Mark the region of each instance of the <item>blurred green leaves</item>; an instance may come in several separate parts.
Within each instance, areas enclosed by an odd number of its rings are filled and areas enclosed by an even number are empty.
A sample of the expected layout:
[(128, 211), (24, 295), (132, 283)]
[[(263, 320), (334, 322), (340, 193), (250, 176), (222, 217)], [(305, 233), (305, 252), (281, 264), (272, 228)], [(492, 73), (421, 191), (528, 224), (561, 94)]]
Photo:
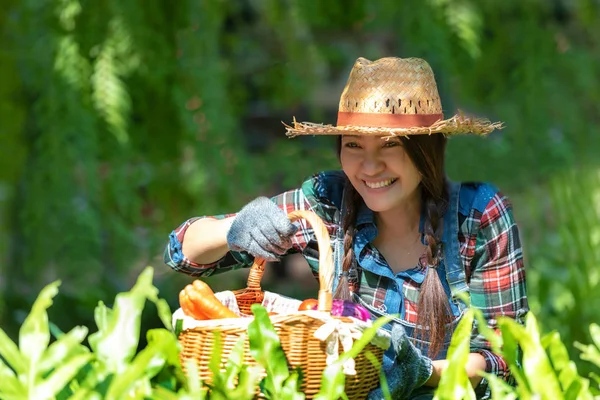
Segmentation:
[(7, 400), (18, 399), (54, 399), (75, 376), (84, 365), (91, 361), (92, 356), (81, 344), (87, 333), (87, 327), (76, 327), (68, 333), (60, 337), (50, 345), (50, 335), (47, 310), (52, 304), (52, 300), (58, 292), (59, 281), (45, 287), (40, 293), (31, 310), (21, 327), (19, 337), (19, 347), (0, 329), (0, 397)]
[[(414, 56), (427, 58), (435, 72), (447, 116), (459, 109), (505, 122), (507, 128), (484, 139), (464, 136), (450, 140), (446, 168), (451, 179), (493, 181), (513, 199), (526, 253), (531, 304), (544, 331), (558, 329), (565, 343), (589, 341), (588, 323), (598, 320), (599, 242), (598, 191), (598, 149), (600, 145), (600, 34), (596, 27), (600, 9), (592, 0), (520, 1), (431, 0), (426, 2), (353, 0), (340, 2), (183, 0), (174, 8), (170, 2), (53, 0), (45, 2), (8, 0), (0, 12), (0, 31), (6, 39), (0, 52), (0, 121), (0, 273), (3, 285), (0, 322), (10, 337), (15, 337), (28, 305), (45, 283), (61, 277), (65, 295), (75, 304), (56, 324), (91, 323), (90, 312), (98, 299), (107, 299), (127, 287), (148, 261), (158, 259), (169, 231), (189, 216), (233, 212), (253, 197), (273, 194), (297, 186), (314, 171), (338, 167), (332, 141), (322, 138), (285, 139), (280, 121), (307, 120), (334, 124), (339, 94), (356, 57)], [(174, 301), (178, 277), (159, 282), (170, 289), (169, 301)]]
[(465, 368), (470, 352), (470, 340), (474, 317), (474, 312), (470, 309), (464, 315), (453, 333), (451, 343), (448, 352), (447, 358), (451, 366), (441, 377), (436, 393), (435, 399), (440, 400), (456, 400), (461, 399), (475, 400), (475, 394)]
[[(58, 292), (59, 282), (55, 282), (42, 289), (21, 327), (18, 346), (0, 329), (0, 396), (6, 400), (21, 399), (181, 399), (250, 399), (255, 397), (260, 377), (266, 373), (259, 387), (267, 398), (302, 400), (305, 395), (299, 391), (301, 375), (298, 370), (290, 371), (279, 339), (265, 309), (259, 305), (252, 305), (253, 319), (248, 330), (250, 352), (257, 363), (255, 367), (244, 365), (244, 336), (234, 347), (223, 366), (221, 337), (217, 334), (209, 366), (214, 374), (212, 382), (206, 385), (199, 381), (194, 361), (186, 366), (190, 379), (185, 378), (181, 369), (177, 337), (170, 328), (170, 311), (158, 297), (157, 288), (152, 284), (153, 270), (149, 267), (143, 271), (131, 291), (119, 293), (111, 310), (100, 301), (96, 311), (98, 331), (89, 336), (91, 352), (83, 343), (88, 331), (86, 327), (76, 327), (65, 334), (59, 333), (51, 344), (47, 311)], [(494, 399), (592, 399), (600, 393), (598, 374), (591, 374), (596, 386), (590, 385), (590, 379), (583, 377), (569, 358), (565, 344), (555, 330), (542, 336), (533, 313), (528, 313), (524, 327), (509, 317), (498, 318), (499, 335), (490, 329), (481, 329), (481, 333), (492, 343), (495, 351), (506, 360), (519, 385), (512, 388), (495, 375), (483, 374), (489, 383)], [(463, 316), (453, 335), (448, 357), (450, 362), (435, 393), (435, 399), (473, 399), (474, 394), (467, 377), (465, 367), (470, 349), (470, 341), (473, 321), (483, 319), (480, 309), (469, 309)], [(355, 358), (373, 338), (377, 330), (387, 323), (391, 317), (377, 319), (353, 345), (351, 350), (343, 354), (323, 371), (321, 389), (315, 398), (323, 400), (345, 398), (343, 365), (350, 357)], [(148, 345), (138, 350), (142, 310), (147, 300), (160, 304), (157, 310), (166, 327), (146, 331)], [(583, 359), (600, 367), (600, 327), (593, 323), (589, 328), (594, 342), (589, 345), (577, 344)], [(522, 350), (522, 356), (517, 355), (517, 346)]]
[[(516, 381), (516, 386), (509, 385), (497, 376), (482, 372), (491, 390), (492, 398), (503, 399), (592, 399), (599, 394), (600, 385), (590, 386), (590, 380), (578, 371), (576, 365), (569, 357), (566, 346), (556, 330), (546, 334), (540, 334), (538, 323), (533, 313), (528, 313), (524, 327), (511, 318), (501, 317), (498, 320), (499, 335), (490, 329), (480, 330), (486, 339), (494, 344), (494, 351), (503, 357)], [(436, 399), (473, 399), (474, 394), (466, 375), (465, 368), (469, 346), (472, 320), (481, 321), (483, 317), (480, 310), (472, 308), (466, 312), (453, 335), (449, 355), (450, 364), (444, 373), (436, 393)], [(583, 350), (582, 357), (593, 349), (594, 345), (578, 346)], [(597, 329), (597, 325), (593, 324), (589, 327), (593, 331)], [(591, 375), (592, 379), (598, 375)]]
[[(47, 311), (58, 291), (59, 282), (52, 283), (42, 290), (21, 327), (18, 347), (0, 328), (0, 397), (7, 400), (16, 399), (134, 399), (153, 396), (155, 390), (168, 387), (173, 394), (183, 388), (184, 379), (179, 360), (179, 349), (177, 339), (171, 330), (171, 313), (164, 299), (158, 299), (158, 289), (152, 284), (153, 268), (147, 268), (142, 272), (132, 290), (118, 294), (112, 310), (100, 302), (96, 310), (98, 331), (88, 337), (91, 350), (83, 344), (88, 332), (87, 327), (76, 327), (65, 334), (59, 334), (51, 344)], [(147, 346), (138, 350), (142, 311), (147, 300), (155, 302), (160, 318), (166, 323), (165, 328), (147, 330)]]

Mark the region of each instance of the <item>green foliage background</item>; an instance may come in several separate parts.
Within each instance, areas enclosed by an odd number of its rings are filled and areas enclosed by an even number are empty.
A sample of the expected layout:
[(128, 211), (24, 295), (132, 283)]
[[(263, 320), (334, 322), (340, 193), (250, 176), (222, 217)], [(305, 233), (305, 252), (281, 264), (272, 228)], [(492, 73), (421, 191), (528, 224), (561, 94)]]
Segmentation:
[[(492, 181), (512, 198), (525, 245), (530, 302), (543, 330), (558, 329), (565, 343), (590, 342), (588, 325), (600, 319), (600, 23), (600, 4), (592, 0), (421, 0), (398, 1), (236, 0), (127, 1), (51, 0), (5, 0), (0, 12), (0, 221), (0, 325), (14, 337), (38, 291), (47, 283), (60, 277), (64, 284), (50, 317), (58, 326), (91, 325), (93, 307), (129, 287), (146, 264), (155, 265), (161, 294), (176, 306), (176, 294), (189, 279), (162, 267), (161, 254), (169, 231), (190, 216), (235, 211), (251, 198), (295, 187), (313, 172), (338, 166), (331, 138), (285, 139), (280, 121), (303, 120), (335, 122), (336, 102), (356, 57), (413, 56), (426, 58), (434, 68), (447, 116), (459, 109), (505, 122), (506, 128), (485, 138), (461, 137), (451, 139), (446, 170), (452, 179)], [(215, 276), (213, 285), (232, 287)], [(243, 286), (243, 276), (237, 276), (236, 288)]]

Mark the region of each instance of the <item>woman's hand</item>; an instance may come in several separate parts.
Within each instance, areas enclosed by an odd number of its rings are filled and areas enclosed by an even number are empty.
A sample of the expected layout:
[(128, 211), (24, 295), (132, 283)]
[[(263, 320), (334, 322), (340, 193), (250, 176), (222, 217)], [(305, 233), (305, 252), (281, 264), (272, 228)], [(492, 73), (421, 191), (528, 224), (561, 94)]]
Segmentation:
[(235, 217), (227, 235), (227, 243), (230, 249), (237, 251), (245, 251), (254, 256), (262, 258), (268, 261), (277, 261), (292, 245), (291, 238), (296, 232), (298, 228), (294, 226), (283, 211), (269, 199), (265, 197), (259, 197), (243, 207)]
[[(433, 371), (432, 364), (432, 360), (422, 354), (410, 341), (402, 325), (397, 323), (393, 325), (391, 339), (396, 357), (392, 366), (389, 370), (385, 371), (386, 377), (392, 399), (403, 399), (408, 397), (413, 390), (425, 384), (431, 376)], [(377, 388), (369, 393), (368, 399), (380, 399), (384, 398), (381, 388)]]

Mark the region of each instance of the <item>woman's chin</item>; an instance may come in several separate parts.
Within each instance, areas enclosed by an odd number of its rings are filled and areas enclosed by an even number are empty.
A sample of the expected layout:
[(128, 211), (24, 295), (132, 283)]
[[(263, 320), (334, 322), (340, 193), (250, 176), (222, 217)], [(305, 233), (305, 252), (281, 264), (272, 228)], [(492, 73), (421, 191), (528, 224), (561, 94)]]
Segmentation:
[(389, 201), (387, 201), (384, 199), (365, 199), (365, 203), (369, 209), (373, 211), (374, 212), (382, 212), (387, 211), (393, 208), (393, 204)]

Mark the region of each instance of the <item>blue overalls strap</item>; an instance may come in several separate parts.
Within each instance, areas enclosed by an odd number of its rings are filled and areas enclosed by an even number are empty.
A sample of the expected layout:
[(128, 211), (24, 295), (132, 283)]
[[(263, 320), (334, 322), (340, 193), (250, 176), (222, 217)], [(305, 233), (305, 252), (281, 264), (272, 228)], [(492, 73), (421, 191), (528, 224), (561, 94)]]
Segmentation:
[(444, 256), (444, 267), (449, 288), (452, 298), (452, 307), (455, 314), (457, 305), (461, 311), (467, 306), (456, 298), (457, 293), (468, 291), (465, 274), (460, 255), (458, 237), (459, 222), (458, 221), (458, 213), (460, 189), (460, 183), (454, 182), (449, 182), (449, 207), (444, 217), (444, 229), (442, 237)]

